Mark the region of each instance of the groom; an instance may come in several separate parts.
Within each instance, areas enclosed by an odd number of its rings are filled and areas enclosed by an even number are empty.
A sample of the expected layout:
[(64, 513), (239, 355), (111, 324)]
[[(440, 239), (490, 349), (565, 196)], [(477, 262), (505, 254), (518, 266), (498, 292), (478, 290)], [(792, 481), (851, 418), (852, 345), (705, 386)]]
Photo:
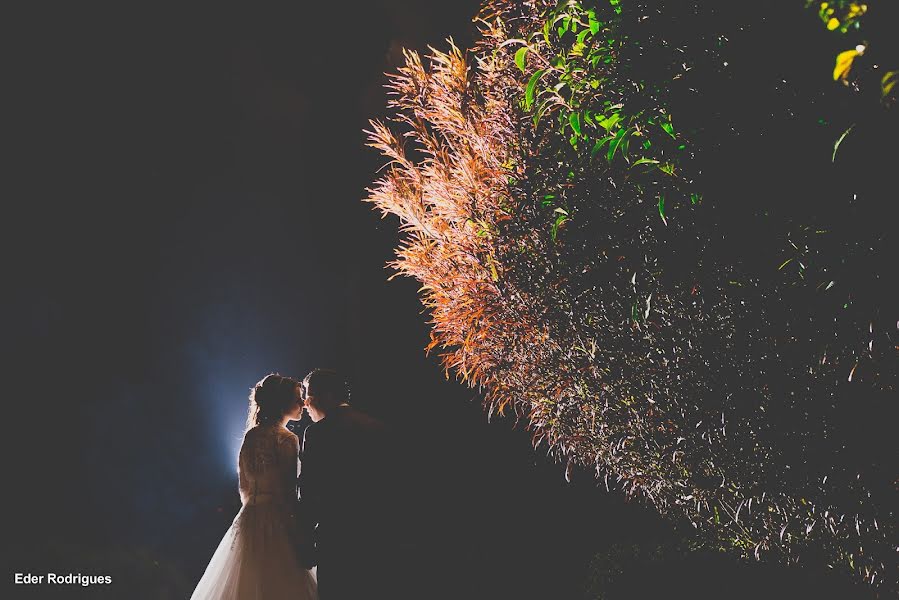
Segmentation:
[(317, 369), (305, 376), (301, 389), (305, 407), (313, 422), (305, 431), (301, 452), (301, 464), (298, 484), (305, 530), (314, 529), (320, 600), (351, 600), (386, 597), (387, 549), (389, 538), (387, 493), (390, 487), (386, 477), (384, 426), (377, 420), (355, 409), (349, 402), (349, 390), (342, 377), (333, 370)]

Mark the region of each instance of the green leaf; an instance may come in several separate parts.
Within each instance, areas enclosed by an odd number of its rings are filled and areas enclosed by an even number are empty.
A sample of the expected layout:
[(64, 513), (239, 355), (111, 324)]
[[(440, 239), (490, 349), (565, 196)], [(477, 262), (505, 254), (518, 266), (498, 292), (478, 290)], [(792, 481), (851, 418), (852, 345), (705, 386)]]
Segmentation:
[(616, 112), (609, 117), (600, 117), (598, 122), (600, 126), (607, 130), (609, 130), (617, 124), (621, 119), (621, 114)]
[(580, 113), (574, 112), (569, 115), (569, 122), (574, 132), (579, 136), (581, 135), (581, 124)]
[(602, 138), (596, 141), (591, 151), (591, 159), (597, 155), (607, 143), (608, 143), (615, 137), (610, 135)]
[(664, 224), (667, 226), (667, 221), (665, 215), (665, 200), (664, 195), (660, 195), (658, 203), (658, 210)]
[(568, 219), (567, 214), (558, 214), (552, 226), (551, 231), (551, 236), (553, 241), (556, 241), (559, 229)]
[(672, 138), (676, 139), (676, 137), (672, 123), (669, 121), (667, 122), (662, 122), (660, 125), (664, 131), (669, 134)]
[(600, 24), (596, 17), (596, 13), (595, 9), (591, 9), (587, 11), (590, 32), (595, 35), (599, 32)]
[(691, 204), (696, 205), (701, 199), (701, 195), (696, 193), (691, 193)]
[(642, 157), (633, 162), (632, 168), (642, 164), (646, 164), (657, 165), (660, 161), (644, 157)]
[(540, 69), (533, 74), (529, 80), (526, 88), (525, 101), (525, 110), (530, 110), (534, 100), (536, 86), (540, 79), (545, 74), (545, 69)]
[(634, 130), (633, 127), (619, 130), (610, 144), (607, 153), (607, 161), (612, 162), (616, 153), (620, 148), (625, 138), (631, 134)]
[(529, 49), (527, 46), (524, 46), (515, 53), (514, 58), (515, 63), (522, 72), (523, 74), (525, 71), (525, 57)]
[(855, 125), (853, 124), (841, 134), (841, 136), (835, 141), (832, 157), (832, 163), (835, 162), (835, 158), (839, 147), (843, 141), (850, 132), (854, 127)]

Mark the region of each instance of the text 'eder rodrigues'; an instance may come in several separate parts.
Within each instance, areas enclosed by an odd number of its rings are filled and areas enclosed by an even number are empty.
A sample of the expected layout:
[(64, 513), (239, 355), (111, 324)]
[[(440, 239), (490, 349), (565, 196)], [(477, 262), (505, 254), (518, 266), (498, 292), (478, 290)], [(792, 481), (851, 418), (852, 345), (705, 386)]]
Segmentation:
[(110, 585), (112, 582), (112, 577), (108, 575), (86, 575), (79, 573), (58, 574), (56, 573), (47, 573), (43, 575), (37, 575), (30, 573), (15, 573), (14, 579), (15, 585), (79, 585), (83, 587), (87, 587), (93, 585)]

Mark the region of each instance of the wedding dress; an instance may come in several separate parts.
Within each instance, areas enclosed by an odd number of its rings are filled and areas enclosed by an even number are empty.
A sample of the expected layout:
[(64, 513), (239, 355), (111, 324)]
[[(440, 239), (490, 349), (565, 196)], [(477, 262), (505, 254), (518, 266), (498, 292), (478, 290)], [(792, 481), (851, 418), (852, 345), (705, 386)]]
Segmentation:
[(296, 489), (298, 441), (295, 435), (282, 426), (254, 426), (245, 436), (239, 455), (239, 488), (243, 505), (215, 552), (190, 600), (317, 600), (316, 581), (313, 572), (304, 568), (297, 557), (296, 522), (293, 512), (296, 508)]

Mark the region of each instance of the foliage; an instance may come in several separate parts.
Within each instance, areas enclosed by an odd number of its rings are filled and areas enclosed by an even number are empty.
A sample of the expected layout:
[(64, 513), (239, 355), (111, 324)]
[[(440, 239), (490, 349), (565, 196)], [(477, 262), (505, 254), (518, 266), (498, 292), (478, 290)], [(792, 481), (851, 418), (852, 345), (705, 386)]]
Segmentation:
[[(863, 20), (867, 23), (868, 5), (848, 0), (839, 0), (819, 3), (814, 0), (807, 0), (806, 9), (817, 9), (818, 16), (828, 30), (840, 36), (841, 49), (834, 60), (833, 80), (838, 81), (858, 92), (864, 87), (880, 92), (867, 95), (886, 108), (891, 108), (896, 99), (895, 84), (899, 75), (897, 60), (899, 51), (894, 41), (890, 44), (894, 27), (893, 22), (873, 28), (873, 38), (866, 34), (871, 27), (862, 27)], [(853, 128), (854, 124), (848, 127), (835, 142), (833, 157), (834, 162), (840, 145)], [(869, 101), (869, 110), (877, 108), (873, 101)]]
[[(800, 6), (771, 20), (761, 11), (733, 15), (709, 2), (688, 2), (492, 0), (479, 15), (482, 34), (472, 66), (459, 49), (432, 51), (428, 69), (414, 52), (390, 83), (395, 124), (372, 123), (371, 141), (391, 162), (368, 197), (384, 214), (399, 215), (404, 236), (393, 267), (418, 281), (433, 327), (431, 348), (440, 347), (447, 371), (482, 389), (489, 412), (511, 410), (560, 461), (591, 468), (605, 485), (645, 499), (663, 513), (690, 522), (710, 546), (761, 559), (826, 563), (876, 585), (895, 586), (896, 447), (883, 415), (897, 391), (896, 298), (887, 282), (895, 247), (892, 224), (870, 216), (886, 205), (885, 193), (893, 187), (877, 142), (896, 134), (889, 101), (860, 116), (846, 93), (865, 96), (865, 86), (837, 86), (806, 66), (807, 54), (785, 54), (765, 40), (803, 26), (808, 15)], [(837, 129), (827, 119), (854, 118), (846, 159), (825, 140)]]

